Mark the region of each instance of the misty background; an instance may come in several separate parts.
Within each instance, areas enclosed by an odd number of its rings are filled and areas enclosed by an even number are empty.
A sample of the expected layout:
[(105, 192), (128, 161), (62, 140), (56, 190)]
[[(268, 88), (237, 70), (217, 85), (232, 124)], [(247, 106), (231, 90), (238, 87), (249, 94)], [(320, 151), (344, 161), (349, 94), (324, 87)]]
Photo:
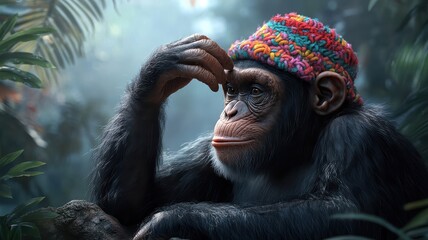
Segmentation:
[[(294, 12), (314, 18), (335, 29), (352, 45), (359, 57), (360, 67), (356, 85), (367, 104), (380, 103), (390, 112), (400, 108), (407, 97), (422, 85), (413, 78), (415, 73), (425, 74), (428, 68), (425, 61), (419, 68), (406, 65), (406, 71), (399, 71), (400, 57), (413, 59), (415, 51), (423, 53), (421, 58), (426, 59), (427, 47), (425, 38), (419, 39), (415, 34), (426, 29), (426, 25), (418, 26), (417, 19), (402, 26), (408, 14), (419, 1), (381, 1), (375, 5), (370, 0), (315, 0), (311, 1), (271, 0), (130, 0), (117, 2), (116, 7), (108, 3), (103, 10), (103, 18), (95, 23), (94, 30), (83, 43), (84, 56), (76, 58), (74, 63), (58, 69), (59, 80), (47, 88), (39, 90), (15, 87), (23, 98), (14, 105), (19, 119), (34, 130), (34, 134), (22, 133), (13, 125), (2, 124), (0, 130), (3, 139), (0, 143), (0, 152), (4, 154), (20, 149), (24, 149), (23, 159), (39, 160), (48, 163), (40, 169), (45, 173), (29, 181), (25, 179), (13, 183), (14, 200), (1, 200), (0, 212), (7, 210), (18, 202), (31, 196), (43, 195), (47, 197), (46, 205), (59, 206), (73, 199), (89, 199), (89, 176), (94, 164), (91, 160), (92, 151), (99, 142), (103, 127), (114, 114), (127, 85), (136, 77), (147, 58), (160, 46), (195, 33), (207, 35), (226, 50), (234, 40), (246, 38), (273, 15)], [(166, 106), (166, 119), (163, 142), (165, 151), (176, 151), (184, 143), (212, 130), (223, 107), (223, 98), (221, 90), (215, 94), (205, 85), (196, 80), (170, 97)], [(6, 0), (0, 0), (0, 13), (7, 14), (20, 12), (20, 8), (11, 7)], [(393, 119), (399, 124), (405, 117), (400, 116)]]

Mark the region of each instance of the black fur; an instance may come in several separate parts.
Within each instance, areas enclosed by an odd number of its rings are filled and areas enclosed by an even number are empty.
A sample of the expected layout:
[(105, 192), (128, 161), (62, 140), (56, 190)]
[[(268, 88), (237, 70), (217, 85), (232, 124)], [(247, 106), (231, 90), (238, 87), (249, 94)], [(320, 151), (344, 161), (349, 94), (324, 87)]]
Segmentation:
[[(161, 155), (162, 129), (164, 116), (162, 107), (145, 102), (145, 97), (150, 91), (160, 69), (152, 69), (161, 66), (152, 60), (143, 68), (141, 76), (131, 84), (117, 114), (109, 124), (96, 154), (97, 165), (94, 176), (94, 197), (100, 207), (126, 225), (138, 224), (146, 220), (151, 237), (177, 237), (199, 239), (319, 239), (340, 234), (352, 234), (383, 238), (393, 237), (385, 229), (358, 221), (333, 220), (330, 215), (348, 212), (360, 212), (378, 215), (398, 226), (402, 226), (412, 216), (402, 209), (405, 203), (428, 197), (428, 174), (420, 156), (409, 141), (404, 138), (380, 113), (380, 109), (375, 107), (363, 107), (348, 103), (335, 114), (325, 117), (317, 115), (311, 110), (308, 83), (256, 63), (241, 63), (240, 67), (253, 66), (265, 68), (280, 74), (285, 84), (282, 113), (277, 122), (276, 126), (266, 138), (266, 150), (258, 155), (261, 165), (256, 172), (249, 174), (226, 173), (214, 167), (216, 159), (211, 146), (211, 136), (203, 137), (188, 145), (176, 154), (165, 156), (162, 163)], [(150, 215), (158, 211), (151, 221)]]

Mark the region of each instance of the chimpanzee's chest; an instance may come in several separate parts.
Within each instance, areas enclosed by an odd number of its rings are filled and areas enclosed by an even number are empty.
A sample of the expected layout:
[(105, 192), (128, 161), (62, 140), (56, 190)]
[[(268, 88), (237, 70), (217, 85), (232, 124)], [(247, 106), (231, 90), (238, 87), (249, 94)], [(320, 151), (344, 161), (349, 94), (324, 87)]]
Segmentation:
[(286, 189), (281, 185), (272, 184), (269, 180), (264, 177), (255, 177), (250, 179), (246, 179), (246, 181), (238, 182), (234, 184), (233, 193), (233, 198), (232, 202), (238, 204), (254, 204), (258, 205), (263, 204), (271, 204), (290, 199), (294, 194)]

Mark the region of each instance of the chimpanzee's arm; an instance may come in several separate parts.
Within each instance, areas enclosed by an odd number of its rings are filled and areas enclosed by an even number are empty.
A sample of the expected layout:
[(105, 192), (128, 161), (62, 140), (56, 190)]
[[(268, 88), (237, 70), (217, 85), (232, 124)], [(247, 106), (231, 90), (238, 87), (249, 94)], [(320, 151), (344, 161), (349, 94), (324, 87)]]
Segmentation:
[(189, 239), (321, 239), (339, 234), (348, 234), (353, 232), (353, 226), (348, 222), (331, 219), (331, 214), (355, 211), (356, 205), (339, 195), (320, 199), (308, 199), (276, 204), (246, 208), (228, 204), (188, 203), (181, 203), (173, 205), (154, 215), (152, 219), (140, 230), (134, 239), (167, 239), (174, 237)]
[[(190, 169), (185, 163), (173, 169), (170, 174), (163, 174), (162, 178), (155, 181), (156, 169), (161, 151), (163, 117), (163, 105), (168, 96), (187, 85), (194, 77), (206, 84), (214, 91), (218, 90), (218, 84), (226, 81), (225, 69), (233, 69), (233, 63), (224, 51), (216, 43), (201, 35), (194, 35), (162, 47), (149, 59), (142, 69), (139, 77), (129, 85), (126, 95), (117, 113), (108, 125), (96, 154), (97, 165), (94, 175), (94, 196), (96, 201), (104, 211), (116, 217), (124, 224), (138, 223), (157, 206), (163, 203), (159, 201), (170, 202), (176, 201), (176, 195), (185, 198), (191, 196), (185, 192), (165, 194), (161, 186), (169, 184), (188, 184), (188, 181), (179, 181), (179, 178), (186, 178)], [(208, 168), (204, 159), (196, 159), (198, 162), (188, 163), (193, 166), (193, 177), (201, 178), (198, 180), (202, 182), (205, 175), (211, 177), (213, 172), (212, 168)], [(192, 191), (197, 192), (205, 189), (202, 185), (200, 190), (192, 186)], [(159, 194), (171, 197), (169, 198), (156, 196)], [(215, 182), (219, 178), (211, 178)], [(177, 191), (184, 188), (177, 187)], [(186, 159), (190, 162), (195, 159)]]
[(118, 112), (108, 125), (96, 154), (97, 166), (94, 178), (94, 196), (97, 203), (103, 210), (119, 219), (123, 224), (134, 222), (136, 217), (142, 214), (142, 204), (152, 191), (156, 165), (158, 164), (161, 147), (161, 129), (163, 117), (163, 111), (161, 106), (142, 102), (137, 92), (138, 84), (135, 82), (129, 86), (128, 92)]

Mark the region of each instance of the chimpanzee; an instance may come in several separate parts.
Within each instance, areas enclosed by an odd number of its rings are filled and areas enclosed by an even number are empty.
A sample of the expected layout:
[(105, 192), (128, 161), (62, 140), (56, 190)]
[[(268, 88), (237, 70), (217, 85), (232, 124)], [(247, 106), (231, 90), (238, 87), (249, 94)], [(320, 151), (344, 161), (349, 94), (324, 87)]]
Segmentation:
[[(193, 239), (318, 239), (345, 234), (351, 234), (383, 238), (393, 237), (383, 228), (363, 222), (332, 219), (332, 215), (339, 213), (359, 212), (377, 215), (398, 226), (402, 226), (412, 216), (402, 208), (406, 203), (428, 197), (428, 174), (420, 156), (412, 145), (383, 117), (379, 107), (365, 106), (353, 83), (357, 72), (358, 60), (350, 44), (332, 29), (313, 19), (293, 13), (275, 16), (247, 39), (233, 43), (228, 54), (213, 41), (202, 35), (194, 35), (160, 47), (143, 66), (139, 76), (130, 84), (118, 112), (108, 125), (95, 155), (97, 162), (94, 178), (94, 197), (99, 206), (127, 226), (141, 225), (136, 232), (135, 239), (167, 239), (174, 237)], [(162, 155), (162, 130), (164, 122), (164, 105), (168, 96), (186, 86), (195, 77), (216, 92), (222, 84), (225, 100), (224, 109), (211, 135), (204, 136), (189, 144), (175, 154)]]

